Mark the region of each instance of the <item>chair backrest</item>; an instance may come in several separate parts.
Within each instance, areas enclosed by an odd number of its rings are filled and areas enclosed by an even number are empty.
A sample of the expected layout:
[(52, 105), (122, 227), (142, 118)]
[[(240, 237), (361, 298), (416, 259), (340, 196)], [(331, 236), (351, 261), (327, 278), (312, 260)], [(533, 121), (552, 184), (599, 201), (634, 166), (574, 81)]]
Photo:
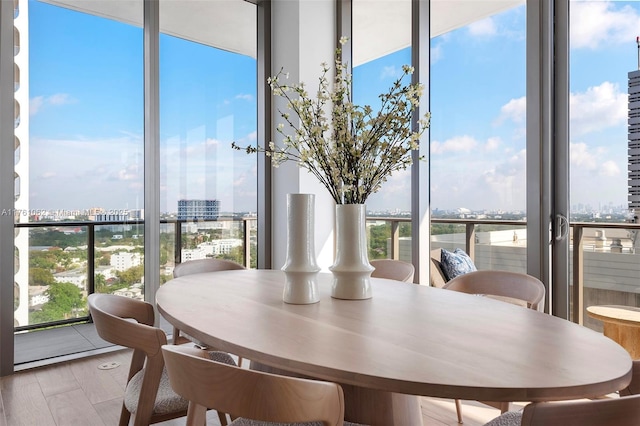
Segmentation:
[(260, 421), (282, 423), (295, 423), (317, 421), (326, 426), (343, 426), (344, 409), (343, 388), (334, 383), (275, 375), (224, 364), (208, 359), (205, 351), (193, 347), (170, 345), (164, 345), (162, 349), (170, 382), (174, 390), (190, 402), (187, 418), (187, 425), (204, 425), (205, 407), (232, 414), (233, 418), (240, 417)]
[(525, 406), (522, 417), (521, 426), (635, 426), (640, 425), (640, 394), (626, 397), (553, 403), (532, 403)]
[[(144, 367), (144, 373), (135, 412), (135, 425), (149, 424), (153, 416), (157, 391), (159, 387), (164, 365), (161, 349), (162, 345), (166, 345), (167, 341), (166, 335), (162, 329), (154, 327), (154, 309), (152, 305), (146, 302), (112, 294), (99, 294), (95, 293), (88, 296), (88, 306), (98, 335), (103, 339), (114, 344), (134, 349), (128, 375), (127, 382)], [(129, 415), (123, 407), (121, 422), (128, 423)]]
[(442, 270), (441, 261), (441, 252), (442, 254), (441, 248), (430, 250), (430, 285), (433, 287), (442, 288), (446, 284), (447, 280)]
[(143, 301), (116, 295), (95, 293), (88, 296), (89, 309), (98, 335), (103, 339), (114, 344), (140, 350), (152, 354), (159, 352), (161, 346), (166, 343), (166, 336), (163, 330), (154, 327), (154, 309), (152, 305)]
[(514, 272), (495, 270), (481, 270), (467, 273), (456, 277), (446, 283), (443, 288), (466, 293), (492, 296), (496, 296), (506, 301), (521, 301), (526, 304), (528, 308), (540, 311), (544, 310), (545, 289), (543, 283), (535, 277), (527, 274)]
[(242, 265), (230, 260), (213, 258), (201, 259), (184, 262), (176, 265), (173, 271), (174, 278), (176, 278), (187, 275), (199, 273), (212, 272), (227, 270), (235, 270), (244, 269), (246, 268)]
[(390, 279), (412, 283), (413, 281), (415, 269), (413, 264), (399, 260), (385, 259), (370, 260), (370, 263), (375, 269), (371, 275), (373, 277)]

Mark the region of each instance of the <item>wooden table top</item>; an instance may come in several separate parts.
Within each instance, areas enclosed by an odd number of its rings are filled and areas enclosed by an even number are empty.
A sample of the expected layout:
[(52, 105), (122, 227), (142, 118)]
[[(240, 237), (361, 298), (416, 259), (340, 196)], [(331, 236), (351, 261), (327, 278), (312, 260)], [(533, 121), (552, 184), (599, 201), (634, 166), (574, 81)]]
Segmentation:
[(284, 275), (280, 270), (243, 270), (191, 275), (175, 279), (161, 286), (156, 299), (159, 311), (170, 323), (211, 346), (269, 366), (321, 379), (399, 393), (450, 398), (499, 401), (534, 401), (570, 399), (604, 395), (626, 387), (631, 378), (631, 358), (622, 347), (599, 333), (562, 319), (488, 298), (435, 288), (380, 279), (372, 279), (373, 298), (366, 300), (350, 301), (330, 298), (331, 274), (319, 274), (320, 303), (308, 305), (293, 305), (282, 302)]
[(601, 305), (597, 306), (591, 306), (587, 307), (588, 315), (596, 319), (606, 322), (640, 327), (640, 308), (636, 307), (619, 305)]

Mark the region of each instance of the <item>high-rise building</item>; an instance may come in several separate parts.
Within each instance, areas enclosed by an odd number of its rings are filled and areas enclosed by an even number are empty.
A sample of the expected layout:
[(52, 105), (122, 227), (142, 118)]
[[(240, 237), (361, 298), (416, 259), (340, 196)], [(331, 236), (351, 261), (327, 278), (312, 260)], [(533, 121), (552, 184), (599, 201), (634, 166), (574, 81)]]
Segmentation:
[[(14, 141), (15, 147), (14, 162), (15, 180), (14, 184), (15, 192), (14, 216), (16, 222), (29, 222), (29, 215), (29, 120), (29, 21), (28, 17), (29, 1), (14, 2), (14, 74), (15, 136)], [(18, 301), (15, 305), (14, 319), (17, 326), (29, 325), (29, 228), (16, 228), (14, 243), (16, 248), (15, 253), (16, 258), (15, 262), (14, 289)]]
[(628, 73), (628, 168), (628, 182), (629, 186), (628, 195), (628, 201), (629, 209), (637, 212), (640, 208), (640, 70), (636, 70)]
[(178, 220), (215, 220), (219, 218), (220, 200), (178, 200)]

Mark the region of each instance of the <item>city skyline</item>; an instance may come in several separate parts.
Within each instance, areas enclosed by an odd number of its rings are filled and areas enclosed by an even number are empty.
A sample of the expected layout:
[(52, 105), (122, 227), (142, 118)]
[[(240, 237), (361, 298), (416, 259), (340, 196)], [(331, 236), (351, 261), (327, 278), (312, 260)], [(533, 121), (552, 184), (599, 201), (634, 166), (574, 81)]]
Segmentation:
[[(140, 28), (30, 0), (30, 209), (78, 209), (99, 205), (108, 208), (142, 209), (143, 164), (142, 121), (142, 32)], [(522, 5), (431, 40), (431, 209), (525, 210), (525, 9)], [(167, 35), (161, 35), (161, 122), (161, 211), (170, 212), (180, 198), (218, 199), (233, 211), (255, 211), (256, 158), (230, 149), (232, 140), (242, 144), (256, 143), (255, 60)], [(627, 176), (626, 73), (637, 68), (635, 37), (640, 28), (640, 8), (636, 2), (575, 2), (571, 2), (571, 205), (624, 204), (627, 197)], [(376, 105), (376, 95), (385, 92), (400, 66), (410, 60), (409, 48), (354, 68), (354, 94), (356, 102)], [(409, 210), (408, 173), (397, 173), (367, 202), (368, 210)]]

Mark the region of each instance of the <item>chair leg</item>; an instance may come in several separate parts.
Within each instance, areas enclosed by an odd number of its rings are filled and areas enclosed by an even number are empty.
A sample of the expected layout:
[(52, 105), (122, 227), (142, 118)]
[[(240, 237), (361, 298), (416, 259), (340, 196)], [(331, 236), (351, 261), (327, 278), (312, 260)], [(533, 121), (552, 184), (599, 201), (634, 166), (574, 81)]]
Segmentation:
[[(227, 419), (225, 414), (218, 411), (217, 413), (221, 424), (221, 426), (227, 426), (228, 424)], [(206, 426), (206, 422), (205, 425)]]
[(508, 411), (509, 411), (510, 407), (510, 403), (508, 402), (502, 402), (500, 405), (501, 414), (503, 414)]
[(459, 399), (455, 399), (455, 402), (457, 417), (458, 424), (463, 424), (462, 414), (461, 409), (461, 404)]

